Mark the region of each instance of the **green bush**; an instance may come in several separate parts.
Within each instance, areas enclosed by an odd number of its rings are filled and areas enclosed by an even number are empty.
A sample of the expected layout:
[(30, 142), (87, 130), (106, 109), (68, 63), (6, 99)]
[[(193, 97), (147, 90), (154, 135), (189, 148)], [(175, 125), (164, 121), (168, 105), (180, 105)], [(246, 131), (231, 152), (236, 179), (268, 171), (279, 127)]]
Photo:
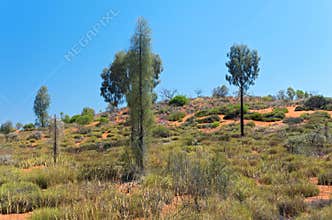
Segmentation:
[(100, 124), (105, 124), (109, 123), (109, 118), (107, 117), (100, 117), (98, 120)]
[(155, 127), (154, 127), (152, 131), (153, 137), (157, 138), (161, 137), (159, 138), (166, 138), (171, 136), (171, 131), (167, 128), (165, 126), (159, 125)]
[(313, 96), (309, 98), (304, 104), (305, 107), (312, 110), (317, 109), (324, 109), (324, 107), (328, 104), (329, 104), (327, 99), (325, 97), (321, 96)]
[(31, 131), (35, 129), (35, 125), (32, 123), (30, 123), (23, 126), (24, 131)]
[(283, 187), (283, 192), (287, 194), (288, 196), (293, 197), (297, 196), (310, 197), (317, 196), (319, 193), (319, 189), (314, 185), (310, 183), (302, 182), (298, 182), (296, 183), (288, 184)]
[[(225, 115), (224, 118), (226, 120), (238, 118), (240, 115), (241, 110), (241, 106), (239, 105), (228, 105), (228, 106), (221, 108), (221, 113)], [(249, 110), (248, 106), (246, 105), (244, 105), (243, 110), (244, 114), (247, 114)]]
[(305, 210), (305, 204), (302, 197), (298, 196), (294, 198), (285, 197), (287, 198), (281, 198), (278, 204), (279, 213), (281, 216), (289, 218), (290, 217), (294, 217), (298, 215)]
[(171, 121), (177, 121), (181, 122), (185, 116), (186, 114), (184, 112), (176, 111), (174, 112), (173, 112), (168, 116), (168, 120)]
[(306, 108), (302, 106), (296, 106), (295, 109), (295, 111), (306, 111)]
[(83, 115), (79, 117), (78, 117), (75, 122), (80, 125), (86, 125), (91, 123), (91, 121), (92, 123), (94, 119), (93, 116), (89, 115)]
[(292, 117), (288, 118), (285, 118), (283, 121), (283, 123), (291, 125), (299, 124), (303, 122), (304, 120), (303, 118), (299, 117)]
[(193, 157), (188, 156), (187, 153), (179, 151), (181, 152), (171, 152), (168, 158), (167, 163), (165, 168), (164, 173), (172, 178), (173, 182), (172, 186), (175, 194), (180, 195), (191, 195), (194, 197), (205, 197), (209, 195), (214, 192), (219, 194), (225, 198), (229, 188), (230, 177), (230, 173), (225, 161), (224, 157), (220, 155), (216, 155), (211, 158), (199, 159), (193, 155)]
[(0, 209), (2, 214), (18, 213), (22, 213), (29, 212), (38, 207), (40, 203), (41, 197), (41, 192), (40, 188), (36, 185), (32, 183), (26, 182), (12, 182), (3, 184), (0, 188)]
[(7, 134), (11, 133), (11, 132), (15, 131), (15, 129), (12, 122), (11, 121), (7, 121), (9, 122), (6, 122), (2, 124), (1, 123), (0, 129), (0, 133)]
[(81, 117), (81, 115), (75, 115), (71, 117), (70, 122), (71, 123), (76, 123), (77, 119)]
[(263, 114), (256, 112), (249, 113), (245, 115), (245, 119), (257, 121), (269, 122), (273, 122), (280, 121), (284, 119), (286, 115), (285, 114), (288, 110), (285, 108), (276, 108), (275, 110), (274, 108), (272, 112), (265, 113)]
[(217, 115), (210, 115), (212, 116), (207, 116), (207, 117), (200, 119), (195, 120), (198, 122), (196, 123), (211, 123), (218, 122), (220, 121), (220, 117)]
[(189, 99), (185, 96), (180, 95), (176, 96), (169, 101), (169, 104), (172, 105), (179, 106), (183, 106), (189, 103)]
[(324, 107), (324, 110), (331, 111), (332, 111), (332, 103), (328, 104)]

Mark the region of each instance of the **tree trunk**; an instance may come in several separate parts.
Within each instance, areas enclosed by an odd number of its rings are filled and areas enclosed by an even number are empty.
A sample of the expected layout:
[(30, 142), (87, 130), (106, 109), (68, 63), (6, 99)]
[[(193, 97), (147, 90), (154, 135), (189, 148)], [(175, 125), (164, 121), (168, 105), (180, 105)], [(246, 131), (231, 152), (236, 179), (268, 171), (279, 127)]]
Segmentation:
[(241, 120), (240, 118), (241, 130), (241, 136), (243, 137), (245, 136), (244, 131), (244, 104), (243, 97), (244, 93), (243, 95), (244, 91), (243, 93), (243, 87), (241, 87), (240, 90), (240, 94), (241, 98), (240, 96), (241, 102), (240, 112), (240, 116)]
[(144, 126), (143, 124), (144, 120), (144, 116), (143, 97), (143, 84), (142, 80), (143, 76), (142, 57), (142, 34), (140, 34), (139, 51), (139, 95), (140, 101), (139, 108), (140, 110), (139, 117), (139, 158), (138, 165), (142, 173), (144, 170), (144, 158), (143, 160), (144, 154)]
[(54, 164), (58, 163), (57, 162), (57, 119), (55, 114), (54, 119), (54, 137), (53, 150)]

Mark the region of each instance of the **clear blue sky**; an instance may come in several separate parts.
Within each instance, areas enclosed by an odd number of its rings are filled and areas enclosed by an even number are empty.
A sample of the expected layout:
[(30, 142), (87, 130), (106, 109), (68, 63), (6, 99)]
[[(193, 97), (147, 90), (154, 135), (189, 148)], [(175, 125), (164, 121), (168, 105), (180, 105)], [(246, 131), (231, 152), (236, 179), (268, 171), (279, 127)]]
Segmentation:
[[(332, 0), (239, 0), (235, 1), (217, 0), (172, 0), (162, 1), (142, 0), (138, 1), (120, 0), (85, 0), (36, 0), (32, 1), (2, 0), (0, 4), (1, 13), (0, 62), (1, 85), (0, 90), (0, 122), (7, 120), (25, 122), (34, 122), (34, 117), (32, 109), (34, 96), (39, 87), (43, 85), (48, 85), (52, 100), (51, 113), (64, 112), (70, 114), (79, 113), (83, 107), (90, 106), (99, 111), (107, 106), (99, 95), (100, 73), (105, 66), (109, 65), (117, 51), (128, 48), (130, 38), (134, 30), (137, 17), (142, 16), (148, 20), (153, 31), (153, 50), (162, 56), (165, 68), (160, 88), (173, 88), (184, 94), (191, 95), (196, 88), (201, 88), (205, 94), (210, 94), (212, 88), (225, 83), (225, 75), (227, 71), (225, 67), (226, 54), (233, 43), (243, 43), (258, 50), (262, 58), (261, 67), (261, 75), (250, 92), (257, 95), (275, 94), (279, 90), (291, 86), (332, 96), (331, 82), (332, 70), (331, 52), (332, 48)], [(64, 56), (111, 8), (119, 13), (111, 22), (101, 28), (98, 32), (71, 62), (65, 61)]]

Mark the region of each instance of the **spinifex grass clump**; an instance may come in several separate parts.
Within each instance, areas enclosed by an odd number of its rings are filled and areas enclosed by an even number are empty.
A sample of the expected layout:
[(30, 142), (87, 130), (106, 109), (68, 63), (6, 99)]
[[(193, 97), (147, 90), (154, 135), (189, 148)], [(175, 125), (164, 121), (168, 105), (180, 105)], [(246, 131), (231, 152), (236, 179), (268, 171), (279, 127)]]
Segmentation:
[(42, 194), (40, 188), (36, 185), (32, 183), (28, 182), (12, 182), (3, 184), (0, 188), (0, 207), (1, 213), (5, 214), (16, 213), (23, 213), (31, 211), (36, 208), (39, 207), (41, 199)]

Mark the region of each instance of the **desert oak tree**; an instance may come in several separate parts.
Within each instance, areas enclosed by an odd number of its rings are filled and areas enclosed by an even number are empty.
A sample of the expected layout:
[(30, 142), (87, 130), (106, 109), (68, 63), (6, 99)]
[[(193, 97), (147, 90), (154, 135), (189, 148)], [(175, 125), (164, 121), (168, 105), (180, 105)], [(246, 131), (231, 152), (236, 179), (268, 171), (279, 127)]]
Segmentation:
[(244, 136), (244, 113), (243, 108), (244, 102), (243, 100), (244, 92), (248, 90), (250, 86), (254, 85), (255, 81), (257, 78), (260, 70), (259, 66), (260, 58), (256, 50), (251, 50), (245, 45), (234, 45), (230, 49), (230, 51), (227, 55), (228, 61), (226, 64), (229, 74), (226, 75), (226, 79), (230, 84), (238, 87), (239, 88), (241, 103), (241, 109), (240, 113), (241, 121), (241, 136)]
[(123, 51), (116, 54), (113, 62), (109, 68), (104, 69), (101, 75), (102, 79), (101, 94), (108, 103), (116, 107), (120, 104), (126, 101), (129, 109), (131, 130), (131, 144), (135, 157), (136, 164), (140, 172), (144, 172), (144, 158), (147, 147), (147, 142), (150, 132), (150, 127), (153, 121), (152, 108), (153, 90), (160, 82), (159, 77), (163, 69), (161, 58), (157, 55), (151, 52), (151, 31), (147, 23), (143, 18), (139, 18), (137, 24), (136, 30), (131, 40), (131, 46), (127, 52)]
[(50, 97), (48, 93), (48, 89), (46, 86), (42, 86), (37, 93), (34, 103), (34, 112), (37, 117), (37, 121), (38, 123), (41, 127), (45, 127), (47, 123), (48, 119), (48, 110), (50, 106)]

